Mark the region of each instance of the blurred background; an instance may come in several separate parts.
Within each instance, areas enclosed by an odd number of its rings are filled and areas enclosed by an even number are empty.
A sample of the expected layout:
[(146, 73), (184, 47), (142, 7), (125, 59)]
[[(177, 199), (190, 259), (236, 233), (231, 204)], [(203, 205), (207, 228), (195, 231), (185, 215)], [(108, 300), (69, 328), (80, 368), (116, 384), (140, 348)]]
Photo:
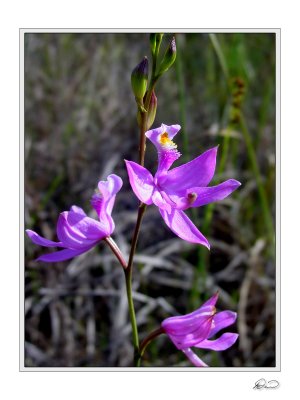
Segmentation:
[[(212, 250), (182, 241), (168, 229), (154, 205), (147, 208), (135, 258), (133, 287), (139, 332), (141, 340), (167, 317), (191, 312), (219, 289), (218, 310), (228, 309), (238, 311), (238, 323), (226, 330), (239, 333), (239, 341), (225, 352), (197, 351), (206, 363), (214, 367), (275, 367), (276, 293), (274, 236), (275, 208), (275, 35), (270, 33), (231, 33), (224, 34), (176, 33), (177, 53), (176, 62), (157, 84), (158, 111), (153, 127), (179, 123), (183, 128), (175, 138), (182, 156), (176, 163), (175, 167), (219, 143), (217, 170), (211, 185), (233, 177), (243, 184), (233, 195), (221, 202), (189, 211), (189, 216), (210, 241)], [(117, 197), (113, 215), (116, 225), (113, 237), (123, 252), (128, 255), (139, 202), (131, 191), (123, 159), (138, 161), (138, 131), (136, 119), (136, 104), (131, 91), (130, 76), (133, 69), (146, 54), (151, 61), (148, 33), (25, 33), (25, 226), (52, 240), (56, 240), (56, 223), (59, 213), (68, 209), (74, 204), (91, 213), (90, 199), (99, 179), (106, 179), (108, 174), (115, 173), (122, 177), (124, 185)], [(51, 250), (34, 245), (25, 237), (25, 365), (29, 367), (95, 367), (132, 366), (131, 328), (129, 320), (123, 271), (104, 243), (71, 261), (49, 264), (33, 261), (41, 254)], [(190, 363), (163, 334), (148, 346), (143, 361), (143, 367), (190, 367)], [(155, 173), (158, 156), (150, 143), (147, 147), (145, 166)], [(161, 49), (162, 54), (172, 36), (165, 33)]]

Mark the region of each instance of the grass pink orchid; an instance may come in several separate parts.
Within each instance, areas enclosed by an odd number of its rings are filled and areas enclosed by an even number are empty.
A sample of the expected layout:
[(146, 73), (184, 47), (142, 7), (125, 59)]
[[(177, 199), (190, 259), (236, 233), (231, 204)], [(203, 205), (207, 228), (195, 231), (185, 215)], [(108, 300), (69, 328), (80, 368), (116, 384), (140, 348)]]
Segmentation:
[(64, 249), (56, 252), (45, 254), (39, 257), (36, 261), (55, 262), (67, 260), (79, 255), (89, 250), (93, 247), (100, 241), (110, 236), (114, 230), (115, 225), (111, 215), (117, 193), (121, 188), (123, 183), (119, 176), (113, 174), (108, 176), (107, 181), (99, 181), (98, 186), (99, 192), (95, 193), (91, 199), (91, 203), (99, 218), (99, 221), (89, 217), (86, 214), (80, 207), (72, 206), (70, 210), (61, 213), (58, 219), (57, 226), (57, 234), (59, 241), (57, 242), (46, 239), (31, 230), (26, 230), (27, 234), (34, 244), (46, 247), (56, 247)]
[(158, 169), (154, 176), (144, 167), (134, 162), (125, 160), (129, 177), (130, 183), (134, 192), (140, 201), (148, 205), (155, 204), (159, 209), (161, 215), (168, 227), (178, 236), (186, 241), (203, 245), (210, 249), (209, 242), (183, 211), (189, 208), (201, 206), (224, 199), (240, 186), (240, 183), (234, 179), (229, 179), (222, 183), (215, 186), (207, 186), (212, 179), (215, 171), (216, 163), (217, 147), (211, 149), (189, 162), (170, 170), (171, 165), (181, 156), (173, 139), (180, 129), (180, 125), (174, 125), (168, 126), (162, 123), (161, 127), (148, 131), (144, 134), (155, 146), (158, 152)]
[(198, 367), (208, 367), (196, 354), (191, 348), (192, 347), (217, 351), (225, 350), (232, 346), (236, 341), (238, 337), (238, 333), (223, 333), (218, 339), (212, 340), (210, 339), (222, 329), (234, 323), (237, 317), (236, 313), (228, 310), (217, 313), (215, 307), (218, 297), (218, 292), (198, 309), (192, 313), (181, 316), (170, 317), (164, 320), (161, 325), (162, 330), (167, 334), (175, 346), (185, 354), (192, 364)]

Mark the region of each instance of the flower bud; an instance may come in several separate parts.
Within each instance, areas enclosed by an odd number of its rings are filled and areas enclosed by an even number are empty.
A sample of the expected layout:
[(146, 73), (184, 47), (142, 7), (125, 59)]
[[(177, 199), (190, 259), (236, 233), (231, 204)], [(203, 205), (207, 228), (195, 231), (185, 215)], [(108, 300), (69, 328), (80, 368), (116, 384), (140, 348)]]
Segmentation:
[(151, 95), (150, 101), (148, 109), (147, 118), (147, 130), (151, 127), (155, 119), (157, 107), (157, 98), (154, 91), (153, 91)]
[[(146, 121), (146, 129), (148, 130), (152, 125), (155, 119), (157, 107), (157, 98), (154, 92), (154, 90), (151, 95), (151, 96), (147, 112)], [(142, 110), (138, 109), (137, 116), (137, 121), (140, 128), (142, 124), (142, 114), (145, 112)], [(146, 92), (146, 94), (145, 97), (147, 94)]]
[(148, 71), (148, 61), (147, 57), (143, 57), (145, 58), (136, 66), (132, 72), (131, 77), (131, 83), (133, 92), (135, 96), (136, 100), (139, 105), (142, 105), (142, 101), (147, 89)]
[(159, 76), (165, 72), (171, 67), (174, 62), (176, 58), (176, 43), (174, 35), (165, 53), (159, 68), (158, 76)]

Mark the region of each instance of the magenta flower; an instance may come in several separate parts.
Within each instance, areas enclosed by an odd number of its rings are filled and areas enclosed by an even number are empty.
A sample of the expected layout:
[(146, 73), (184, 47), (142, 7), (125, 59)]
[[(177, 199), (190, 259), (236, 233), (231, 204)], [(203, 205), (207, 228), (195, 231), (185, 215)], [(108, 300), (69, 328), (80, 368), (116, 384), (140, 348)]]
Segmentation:
[(202, 206), (212, 202), (224, 199), (240, 186), (240, 182), (230, 179), (218, 185), (209, 187), (207, 186), (213, 177), (215, 171), (216, 161), (217, 147), (211, 149), (191, 161), (176, 168), (169, 170), (170, 166), (182, 155), (178, 152), (176, 144), (172, 140), (180, 129), (180, 125), (173, 125), (169, 126), (162, 124), (160, 128), (147, 131), (146, 135), (155, 146), (158, 152), (158, 168), (154, 177), (147, 169), (134, 162), (125, 160), (129, 177), (130, 183), (134, 192), (141, 202), (149, 205), (154, 203), (159, 209), (160, 213), (168, 227), (178, 236), (186, 241), (203, 245), (210, 249), (208, 241), (183, 211), (189, 208)]
[(224, 311), (217, 313), (215, 307), (218, 297), (218, 292), (198, 309), (192, 313), (181, 316), (171, 317), (164, 320), (161, 325), (162, 330), (166, 333), (177, 348), (182, 351), (193, 364), (198, 367), (208, 367), (190, 348), (193, 347), (218, 351), (226, 350), (234, 344), (238, 338), (238, 334), (234, 333), (223, 333), (218, 339), (212, 340), (210, 339), (222, 329), (234, 323), (237, 316), (236, 312), (228, 311)]
[(107, 237), (114, 231), (115, 225), (111, 215), (115, 200), (116, 193), (122, 188), (122, 179), (118, 176), (113, 174), (108, 176), (107, 181), (100, 181), (98, 184), (99, 193), (95, 193), (91, 199), (91, 203), (98, 215), (99, 221), (93, 219), (87, 216), (81, 208), (76, 206), (72, 206), (69, 212), (65, 211), (60, 214), (57, 224), (57, 235), (60, 242), (55, 242), (42, 237), (32, 230), (26, 230), (27, 235), (35, 244), (47, 247), (59, 247), (64, 249), (56, 252), (45, 254), (39, 257), (36, 261), (55, 262), (70, 259), (83, 253), (95, 246), (98, 242)]

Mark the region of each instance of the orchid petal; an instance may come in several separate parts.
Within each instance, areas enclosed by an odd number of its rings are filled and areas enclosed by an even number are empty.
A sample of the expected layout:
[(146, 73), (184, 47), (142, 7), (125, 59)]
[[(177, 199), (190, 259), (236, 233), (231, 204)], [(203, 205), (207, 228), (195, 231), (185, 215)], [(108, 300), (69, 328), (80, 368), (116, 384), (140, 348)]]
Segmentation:
[(195, 327), (199, 327), (201, 320), (208, 319), (214, 316), (215, 312), (215, 306), (204, 306), (206, 307), (201, 306), (200, 308), (193, 312), (185, 315), (170, 317), (164, 320), (162, 324), (163, 329), (168, 333), (177, 334), (179, 331), (184, 332), (179, 334), (183, 334), (193, 332)]
[(155, 188), (153, 192), (152, 199), (153, 203), (160, 209), (166, 210), (167, 212), (171, 212), (171, 207), (169, 203), (163, 198), (161, 192), (160, 192), (156, 189)]
[(237, 316), (236, 312), (231, 311), (228, 310), (217, 313), (213, 318), (213, 322), (211, 331), (208, 338), (212, 337), (222, 329), (235, 323)]
[(184, 212), (180, 210), (172, 209), (170, 213), (165, 210), (159, 209), (160, 212), (165, 222), (170, 229), (178, 236), (184, 240), (189, 241), (187, 242), (195, 243), (203, 245), (209, 249), (210, 247), (209, 243), (202, 233), (201, 233), (187, 216)]
[[(174, 344), (178, 349), (183, 349), (191, 346), (195, 346), (198, 343), (206, 339), (208, 335), (211, 328), (212, 317), (208, 318), (203, 317), (198, 321), (199, 325), (194, 327), (194, 331), (190, 333), (186, 333), (182, 332), (182, 334), (172, 334), (168, 333), (168, 335)], [(163, 329), (165, 327), (162, 325)]]
[(145, 134), (149, 139), (155, 146), (158, 152), (158, 162), (159, 160), (158, 169), (156, 175), (157, 178), (164, 176), (167, 172), (171, 166), (181, 155), (177, 150), (177, 146), (172, 140), (173, 138), (181, 128), (179, 125), (173, 125), (169, 126), (162, 124), (160, 128), (157, 128), (146, 132)]
[(114, 205), (116, 195), (120, 190), (123, 184), (122, 179), (116, 175), (112, 174), (107, 177), (107, 181), (99, 181), (98, 186), (99, 193), (94, 194), (92, 198), (91, 203), (98, 215), (100, 220), (104, 222), (107, 218), (107, 216), (110, 216)]
[[(219, 295), (219, 294), (217, 291), (213, 296), (204, 303), (203, 304), (200, 308), (200, 310), (204, 307), (211, 306), (215, 306), (217, 302)], [(217, 314), (214, 317), (214, 321), (215, 319), (215, 318)]]
[(161, 123), (161, 127), (150, 130), (145, 133), (145, 136), (154, 144), (158, 151), (162, 150), (161, 149), (160, 135), (166, 132), (168, 135), (169, 139), (171, 139), (171, 141), (181, 128), (181, 126), (177, 124), (171, 125), (169, 126)]
[(187, 191), (196, 195), (196, 199), (191, 203), (190, 207), (197, 207), (201, 206), (217, 201), (222, 200), (228, 196), (242, 184), (234, 179), (230, 179), (218, 185), (210, 187), (197, 187), (191, 188)]
[(50, 247), (65, 247), (62, 242), (55, 242), (42, 237), (35, 232), (31, 230), (27, 229), (26, 232), (28, 236), (32, 241), (34, 243), (41, 246)]
[(193, 346), (195, 347), (204, 349), (208, 349), (218, 351), (222, 351), (227, 349), (233, 345), (236, 341), (239, 335), (236, 333), (225, 333), (218, 338), (219, 339), (213, 340), (204, 340), (197, 344)]
[(216, 164), (217, 146), (205, 152), (193, 160), (169, 171), (165, 180), (163, 184), (167, 191), (180, 191), (188, 189), (192, 187), (202, 187), (206, 186), (211, 180), (214, 174)]
[(138, 164), (134, 162), (125, 160), (131, 186), (134, 192), (140, 201), (148, 205), (152, 204), (152, 196), (154, 188), (153, 176), (151, 174), (147, 169)]
[(189, 348), (185, 348), (187, 349), (182, 349), (182, 351), (191, 362), (194, 366), (199, 367), (208, 367), (208, 365), (201, 360), (196, 354), (194, 351)]
[(95, 220), (80, 213), (71, 211), (69, 212), (64, 212), (60, 214), (57, 224), (57, 235), (60, 240), (64, 245), (66, 247), (75, 249), (79, 249), (91, 245), (109, 235), (109, 231), (107, 227)]
[(64, 261), (70, 259), (83, 253), (89, 250), (92, 247), (84, 247), (86, 248), (76, 249), (66, 249), (51, 253), (47, 254), (45, 254), (36, 259), (36, 261), (51, 262), (55, 262)]
[(162, 322), (161, 327), (168, 335), (172, 341), (178, 349), (182, 349), (187, 347), (192, 346), (207, 338), (211, 329), (213, 318), (215, 311), (215, 306), (208, 306), (197, 310), (197, 314), (193, 313), (183, 316), (172, 317), (168, 318)]

